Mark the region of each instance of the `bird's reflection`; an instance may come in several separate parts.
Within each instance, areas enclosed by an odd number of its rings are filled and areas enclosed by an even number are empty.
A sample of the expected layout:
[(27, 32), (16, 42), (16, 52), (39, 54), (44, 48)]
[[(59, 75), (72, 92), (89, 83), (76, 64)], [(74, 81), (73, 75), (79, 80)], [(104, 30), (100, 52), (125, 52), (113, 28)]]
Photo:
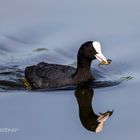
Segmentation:
[(100, 113), (100, 115), (97, 115), (94, 111), (92, 107), (92, 100), (94, 95), (94, 91), (92, 87), (91, 86), (87, 84), (82, 84), (84, 85), (78, 85), (76, 90), (75, 91), (75, 96), (77, 100), (79, 108), (79, 116), (82, 124), (87, 130), (92, 131), (98, 133), (96, 132), (100, 132), (104, 129), (103, 128), (105, 122), (108, 118), (110, 116), (113, 114), (113, 111), (108, 111), (104, 113)]

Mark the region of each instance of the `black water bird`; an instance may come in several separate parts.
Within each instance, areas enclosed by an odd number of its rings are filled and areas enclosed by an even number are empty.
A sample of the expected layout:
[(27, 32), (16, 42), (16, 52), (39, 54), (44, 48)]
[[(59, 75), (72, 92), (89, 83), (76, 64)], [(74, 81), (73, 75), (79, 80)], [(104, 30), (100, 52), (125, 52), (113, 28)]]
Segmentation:
[(91, 73), (90, 69), (92, 60), (97, 59), (99, 60), (101, 64), (109, 64), (109, 63), (106, 59), (102, 53), (101, 49), (101, 45), (100, 42), (96, 41), (89, 41), (85, 43), (80, 46), (77, 57), (77, 68), (74, 68), (70, 66), (55, 64), (50, 64), (43, 62), (40, 63), (36, 65), (30, 66), (25, 68), (25, 77), (30, 85), (31, 85), (32, 89), (41, 89), (58, 88), (65, 87), (73, 85), (76, 85), (85, 82), (94, 80), (94, 76)]

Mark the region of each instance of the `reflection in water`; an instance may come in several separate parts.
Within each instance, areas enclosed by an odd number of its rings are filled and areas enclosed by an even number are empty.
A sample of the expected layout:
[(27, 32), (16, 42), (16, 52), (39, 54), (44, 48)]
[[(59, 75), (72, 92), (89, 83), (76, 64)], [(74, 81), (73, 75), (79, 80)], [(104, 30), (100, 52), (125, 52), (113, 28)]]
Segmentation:
[(94, 95), (94, 91), (91, 86), (87, 85), (78, 85), (76, 90), (75, 92), (75, 96), (77, 100), (79, 108), (79, 116), (82, 124), (87, 130), (97, 132), (95, 133), (102, 131), (105, 121), (109, 118), (107, 117), (111, 116), (113, 113), (113, 111), (108, 111), (104, 113), (100, 113), (100, 115), (97, 115), (94, 111), (92, 107), (92, 99)]

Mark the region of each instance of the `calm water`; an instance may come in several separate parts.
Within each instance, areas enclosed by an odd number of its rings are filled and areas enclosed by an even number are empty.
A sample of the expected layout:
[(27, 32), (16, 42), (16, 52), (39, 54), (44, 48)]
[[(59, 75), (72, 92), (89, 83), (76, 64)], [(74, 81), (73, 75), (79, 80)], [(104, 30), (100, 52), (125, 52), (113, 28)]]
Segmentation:
[(115, 109), (113, 115), (108, 119), (102, 132), (97, 134), (86, 130), (82, 125), (79, 116), (79, 109), (75, 94), (75, 90), (71, 90), (38, 92), (31, 92), (24, 90), (11, 90), (0, 88), (0, 129), (5, 128), (17, 128), (17, 132), (10, 132), (8, 133), (0, 132), (0, 138), (6, 140), (10, 139), (17, 140), (28, 139), (32, 140), (43, 139), (61, 140), (65, 139), (69, 140), (73, 139), (82, 140), (90, 140), (94, 139), (99, 140), (106, 139), (104, 140), (112, 139), (117, 140), (122, 138), (127, 140), (138, 139), (140, 136), (140, 124), (139, 120), (140, 116), (140, 111), (138, 108), (140, 105), (139, 85), (140, 81), (139, 73), (140, 67), (139, 62), (140, 56), (139, 54), (140, 50), (139, 46), (140, 42), (139, 38), (140, 36), (140, 20), (139, 15), (140, 11), (139, 7), (140, 3), (138, 0), (122, 0), (114, 1), (108, 0), (104, 2), (97, 0), (78, 1), (70, 0), (72, 1), (61, 0), (57, 1), (51, 0), (40, 0), (39, 2), (31, 0), (12, 0), (14, 1), (6, 0), (0, 2), (0, 22), (0, 73), (5, 73), (0, 75), (0, 80), (7, 80), (14, 81), (18, 75), (14, 75), (14, 71), (23, 70), (28, 65), (32, 65), (42, 61), (53, 63), (63, 64), (76, 66), (76, 55), (80, 45), (88, 40), (100, 40), (102, 43), (103, 51), (106, 57), (112, 59), (113, 61), (111, 65), (107, 66), (98, 67), (98, 62), (94, 61), (92, 65), (92, 69), (99, 81), (116, 81), (123, 77), (130, 76), (134, 78), (130, 80), (127, 80), (116, 86), (94, 89), (94, 95), (92, 101), (92, 107), (95, 113), (104, 112)]

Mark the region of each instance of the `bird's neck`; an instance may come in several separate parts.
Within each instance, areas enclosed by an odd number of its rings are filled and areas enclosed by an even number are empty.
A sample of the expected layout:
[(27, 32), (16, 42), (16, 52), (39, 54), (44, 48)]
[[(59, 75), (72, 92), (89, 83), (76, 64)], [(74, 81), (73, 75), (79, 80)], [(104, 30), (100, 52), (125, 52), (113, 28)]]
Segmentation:
[(91, 75), (90, 66), (91, 68), (91, 61), (84, 59), (79, 61), (78, 60), (77, 70), (77, 74), (82, 74)]
[(75, 80), (79, 83), (82, 82), (92, 80), (92, 77), (90, 69), (91, 65), (91, 60), (88, 60), (84, 58), (79, 58), (81, 59), (78, 59), (77, 69), (74, 75)]

